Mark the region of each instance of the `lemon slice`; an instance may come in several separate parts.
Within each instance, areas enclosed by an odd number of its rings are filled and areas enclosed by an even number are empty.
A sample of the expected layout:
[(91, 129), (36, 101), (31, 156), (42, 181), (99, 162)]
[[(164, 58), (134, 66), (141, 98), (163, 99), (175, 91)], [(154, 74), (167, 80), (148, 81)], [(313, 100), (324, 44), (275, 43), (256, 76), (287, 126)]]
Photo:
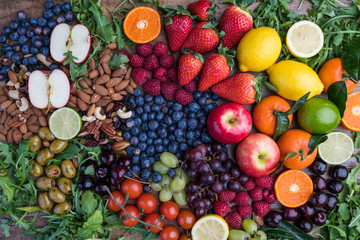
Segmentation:
[(286, 39), (286, 43), (287, 47), (291, 53), (293, 55), (297, 57), (307, 58), (311, 57), (315, 55), (322, 49), (324, 42), (324, 38), (323, 33), (320, 27), (316, 24), (310, 21), (304, 20), (305, 21), (300, 21), (296, 23), (291, 26), (287, 33)]
[(354, 145), (353, 141), (350, 136), (342, 132), (332, 132), (328, 134), (327, 133), (328, 138), (325, 142), (320, 144), (318, 147), (318, 151), (320, 158), (329, 164), (341, 164), (350, 159), (353, 153), (354, 149)]
[(52, 113), (49, 120), (49, 126), (50, 130), (57, 139), (66, 140), (72, 139), (72, 138), (76, 137), (79, 132), (80, 132), (82, 125), (82, 120), (80, 114), (76, 111), (70, 108), (66, 107), (57, 110)]
[(210, 214), (203, 217), (198, 220), (194, 225), (191, 231), (192, 236), (193, 240), (225, 240), (228, 238), (229, 232), (228, 224), (226, 222), (223, 218), (219, 216), (214, 214)]

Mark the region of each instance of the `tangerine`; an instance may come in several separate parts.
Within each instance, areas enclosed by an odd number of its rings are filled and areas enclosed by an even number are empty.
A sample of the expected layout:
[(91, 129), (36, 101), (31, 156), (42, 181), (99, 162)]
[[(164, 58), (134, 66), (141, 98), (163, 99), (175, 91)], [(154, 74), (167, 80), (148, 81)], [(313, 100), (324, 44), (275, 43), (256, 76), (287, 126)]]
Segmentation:
[(342, 125), (346, 128), (353, 131), (360, 131), (360, 92), (355, 92), (350, 94), (349, 93), (346, 104), (346, 108), (344, 112), (344, 115), (341, 121)]

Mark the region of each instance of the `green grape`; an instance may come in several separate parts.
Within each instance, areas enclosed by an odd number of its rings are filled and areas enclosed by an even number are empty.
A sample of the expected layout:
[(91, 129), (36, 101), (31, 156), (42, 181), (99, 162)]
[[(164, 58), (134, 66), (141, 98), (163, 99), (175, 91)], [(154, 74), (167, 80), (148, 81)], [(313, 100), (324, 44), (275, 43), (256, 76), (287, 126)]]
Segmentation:
[(176, 171), (176, 175), (179, 176), (183, 177), (185, 179), (186, 185), (189, 181), (189, 178), (185, 171), (179, 168), (176, 168), (175, 171)]
[(153, 183), (153, 181), (150, 185), (151, 189), (158, 192), (159, 191), (163, 188), (162, 187), (160, 183)]
[(156, 161), (153, 165), (152, 167), (155, 172), (160, 172), (162, 174), (166, 174), (170, 168), (166, 166), (160, 161)]
[(159, 199), (161, 202), (165, 202), (170, 201), (173, 195), (172, 192), (171, 192), (166, 188), (162, 188), (159, 194)]
[(256, 232), (254, 237), (258, 240), (267, 240), (267, 236), (265, 232), (260, 230)]
[(240, 230), (230, 230), (229, 234), (229, 238), (227, 239), (232, 240), (246, 240), (250, 238), (251, 238), (250, 234), (244, 231)]
[(163, 177), (161, 182), (160, 183), (162, 187), (169, 187), (169, 186), (172, 181), (172, 180), (167, 174), (163, 174)]
[(173, 196), (175, 201), (178, 205), (183, 206), (187, 205), (186, 196), (186, 195), (185, 191), (182, 191), (178, 193), (174, 193)]
[(255, 233), (257, 230), (257, 224), (251, 219), (247, 218), (242, 221), (242, 227), (247, 233), (251, 234), (255, 234)]
[(169, 152), (164, 152), (160, 155), (160, 159), (162, 163), (166, 166), (170, 168), (175, 168), (179, 162), (178, 158), (173, 154)]
[(183, 191), (184, 187), (185, 189), (186, 183), (185, 179), (178, 176), (175, 176), (170, 184), (170, 191), (174, 193), (178, 193), (182, 191)]

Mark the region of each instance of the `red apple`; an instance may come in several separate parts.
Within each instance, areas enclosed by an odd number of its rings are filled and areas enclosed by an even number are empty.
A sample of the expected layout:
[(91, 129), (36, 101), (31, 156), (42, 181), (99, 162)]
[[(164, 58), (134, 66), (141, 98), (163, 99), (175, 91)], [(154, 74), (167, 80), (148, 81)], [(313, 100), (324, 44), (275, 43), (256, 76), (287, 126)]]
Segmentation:
[(274, 171), (278, 165), (280, 160), (280, 152), (279, 148), (276, 143), (272, 138), (267, 135), (260, 133), (254, 133), (245, 138), (242, 142), (238, 145), (236, 153), (236, 159), (241, 170), (246, 174), (253, 177), (262, 177), (267, 175)]
[(237, 103), (226, 103), (215, 108), (209, 115), (207, 121), (207, 127), (210, 134), (216, 141), (227, 144), (234, 144), (239, 142), (243, 139), (250, 133), (252, 126), (252, 118), (250, 112), (245, 108), (241, 105)]

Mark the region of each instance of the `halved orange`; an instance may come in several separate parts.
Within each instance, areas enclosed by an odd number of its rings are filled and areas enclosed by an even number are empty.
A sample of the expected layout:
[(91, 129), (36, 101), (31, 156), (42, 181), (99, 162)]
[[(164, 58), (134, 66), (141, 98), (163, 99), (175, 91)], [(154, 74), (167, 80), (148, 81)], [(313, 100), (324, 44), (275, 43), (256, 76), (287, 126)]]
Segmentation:
[(136, 43), (142, 44), (143, 43), (147, 43), (155, 39), (159, 35), (161, 28), (160, 16), (157, 11), (149, 7), (144, 7), (142, 6), (132, 9), (126, 16), (123, 24), (124, 32), (128, 38), (132, 41)]
[(347, 99), (345, 112), (343, 117), (341, 121), (342, 125), (346, 128), (353, 131), (360, 131), (360, 92), (355, 92), (350, 94), (349, 94)]
[(313, 183), (311, 179), (305, 172), (298, 170), (288, 170), (279, 175), (275, 182), (274, 189), (277, 200), (284, 206), (293, 208), (298, 207), (306, 203), (310, 197), (313, 191)]

